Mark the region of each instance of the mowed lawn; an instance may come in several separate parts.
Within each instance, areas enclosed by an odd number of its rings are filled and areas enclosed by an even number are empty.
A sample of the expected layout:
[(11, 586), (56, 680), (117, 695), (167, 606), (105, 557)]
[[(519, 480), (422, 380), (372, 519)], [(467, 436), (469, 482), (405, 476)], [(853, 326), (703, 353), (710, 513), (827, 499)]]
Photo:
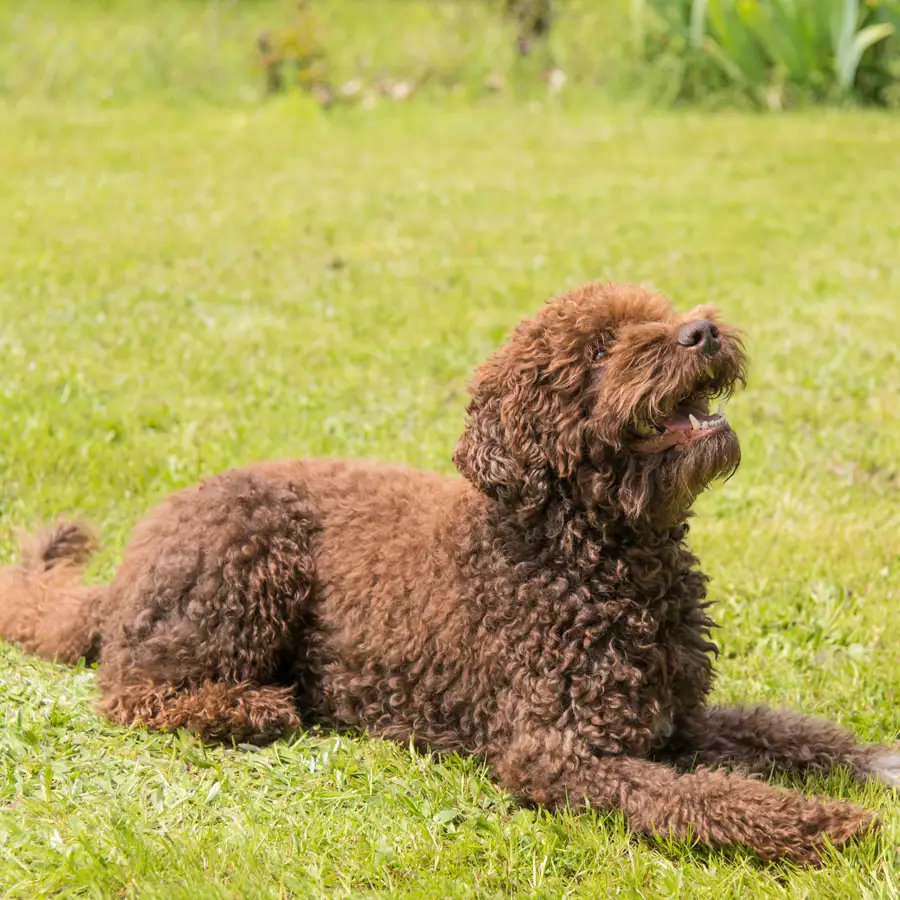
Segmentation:
[[(467, 376), (519, 319), (564, 288), (594, 278), (651, 282), (685, 308), (711, 300), (746, 331), (752, 362), (750, 386), (728, 406), (745, 453), (739, 474), (701, 499), (690, 537), (708, 572), (721, 630), (717, 701), (783, 704), (838, 720), (869, 741), (897, 741), (900, 661), (900, 119), (878, 114), (825, 112), (778, 116), (610, 111), (581, 100), (536, 108), (495, 99), (478, 105), (421, 100), (325, 116), (298, 102), (166, 105), (156, 97), (110, 106), (5, 97), (0, 117), (0, 553), (12, 560), (18, 531), (70, 512), (94, 522), (105, 544), (91, 577), (109, 578), (134, 522), (163, 495), (222, 469), (261, 458), (319, 455), (389, 459), (452, 474), (451, 451), (461, 428)], [(630, 838), (616, 814), (551, 814), (517, 808), (478, 761), (433, 757), (357, 735), (303, 732), (263, 749), (205, 747), (187, 735), (161, 736), (111, 727), (93, 715), (94, 671), (46, 664), (0, 644), (0, 897), (194, 898), (298, 896), (483, 897), (895, 898), (900, 892), (900, 800), (884, 790), (851, 786), (845, 777), (797, 783), (800, 789), (854, 799), (880, 811), (884, 832), (813, 871), (762, 865), (744, 851), (721, 853)]]

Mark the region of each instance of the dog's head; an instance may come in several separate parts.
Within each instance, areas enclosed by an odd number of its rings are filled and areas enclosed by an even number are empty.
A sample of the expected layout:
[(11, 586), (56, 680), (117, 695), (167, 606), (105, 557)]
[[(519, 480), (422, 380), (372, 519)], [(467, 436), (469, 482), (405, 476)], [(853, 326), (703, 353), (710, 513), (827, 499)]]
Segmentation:
[(526, 513), (540, 511), (555, 491), (599, 516), (671, 520), (685, 513), (698, 493), (714, 479), (734, 471), (740, 460), (739, 441), (715, 402), (726, 399), (745, 378), (745, 356), (738, 332), (719, 320), (714, 307), (704, 306), (679, 316), (664, 298), (640, 287), (590, 284), (550, 301), (536, 316), (519, 324), (508, 342), (475, 372), (467, 426), (453, 457), (458, 468), (479, 490)]

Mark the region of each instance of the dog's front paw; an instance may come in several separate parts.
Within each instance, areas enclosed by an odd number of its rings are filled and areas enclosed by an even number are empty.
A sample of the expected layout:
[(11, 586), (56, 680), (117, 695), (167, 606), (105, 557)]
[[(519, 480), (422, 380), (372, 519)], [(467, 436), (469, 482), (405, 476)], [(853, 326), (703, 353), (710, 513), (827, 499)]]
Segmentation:
[(777, 855), (804, 866), (819, 866), (827, 859), (828, 847), (839, 849), (870, 834), (879, 827), (879, 821), (872, 812), (849, 803), (839, 802), (826, 802), (811, 810), (812, 814), (794, 825), (792, 829), (785, 829), (780, 833), (776, 830), (776, 837), (784, 842)]
[(887, 748), (877, 748), (867, 762), (865, 769), (866, 776), (896, 790), (900, 790), (900, 752)]

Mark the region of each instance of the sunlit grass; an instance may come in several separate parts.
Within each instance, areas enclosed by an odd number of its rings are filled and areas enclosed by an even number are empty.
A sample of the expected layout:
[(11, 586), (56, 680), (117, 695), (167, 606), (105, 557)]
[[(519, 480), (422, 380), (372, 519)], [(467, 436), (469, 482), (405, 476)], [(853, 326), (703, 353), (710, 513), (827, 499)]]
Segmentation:
[[(88, 92), (79, 102), (9, 95), (0, 109), (0, 553), (12, 557), (15, 531), (75, 510), (96, 524), (106, 543), (93, 577), (109, 577), (133, 523), (160, 497), (205, 475), (253, 459), (308, 455), (369, 456), (451, 472), (450, 455), (463, 418), (465, 378), (511, 326), (553, 293), (590, 278), (650, 281), (684, 307), (711, 300), (746, 331), (753, 364), (749, 389), (728, 407), (745, 452), (738, 476), (701, 499), (691, 538), (710, 576), (721, 629), (717, 700), (782, 703), (841, 721), (868, 740), (896, 740), (900, 655), (900, 411), (899, 120), (876, 115), (819, 113), (787, 118), (598, 112), (582, 103), (520, 108), (501, 100), (469, 107), (417, 101), (327, 116), (293, 98), (259, 106), (251, 96), (213, 106), (194, 96), (173, 104), (138, 80), (129, 96), (104, 107)], [(885, 833), (809, 872), (761, 867), (750, 855), (630, 840), (617, 816), (548, 814), (516, 808), (477, 761), (433, 758), (359, 736), (309, 732), (262, 750), (205, 748), (192, 739), (115, 729), (93, 715), (93, 672), (39, 663), (6, 646), (1, 651), (0, 895), (7, 897), (537, 896), (632, 897), (896, 897), (900, 812), (893, 795), (837, 778), (800, 787), (855, 799), (881, 811)], [(90, 25), (73, 15), (71, 41)]]

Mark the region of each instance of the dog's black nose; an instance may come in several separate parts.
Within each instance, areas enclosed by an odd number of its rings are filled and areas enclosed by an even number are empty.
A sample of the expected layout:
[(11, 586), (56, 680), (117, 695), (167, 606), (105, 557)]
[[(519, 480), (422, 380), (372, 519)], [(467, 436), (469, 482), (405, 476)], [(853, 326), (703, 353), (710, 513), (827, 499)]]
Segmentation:
[(710, 320), (700, 320), (683, 325), (679, 330), (677, 339), (679, 344), (685, 347), (697, 349), (707, 355), (714, 355), (721, 348), (721, 341), (718, 327)]

